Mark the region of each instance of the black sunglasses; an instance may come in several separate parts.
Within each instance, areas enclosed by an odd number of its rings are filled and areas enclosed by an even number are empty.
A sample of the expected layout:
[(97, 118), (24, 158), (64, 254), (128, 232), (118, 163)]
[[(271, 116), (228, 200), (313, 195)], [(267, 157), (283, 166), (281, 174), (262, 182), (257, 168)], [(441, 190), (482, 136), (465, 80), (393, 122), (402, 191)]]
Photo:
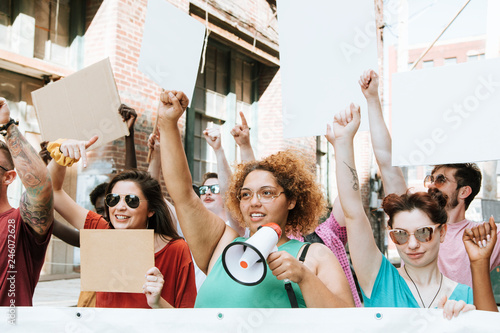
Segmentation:
[(10, 171), (4, 167), (0, 165), (0, 168), (4, 170), (5, 171)]
[(219, 185), (215, 184), (210, 186), (204, 185), (199, 187), (199, 193), (200, 195), (204, 195), (206, 194), (208, 189), (210, 189), (210, 192), (213, 194), (219, 194), (220, 192), (220, 190)]
[[(130, 208), (134, 209), (139, 207), (141, 201), (148, 201), (146, 200), (140, 200), (138, 196), (132, 194), (128, 194), (124, 196), (125, 198), (125, 202)], [(105, 198), (105, 202), (108, 207), (113, 207), (117, 205), (120, 201), (120, 200), (123, 195), (111, 193), (108, 193)]]

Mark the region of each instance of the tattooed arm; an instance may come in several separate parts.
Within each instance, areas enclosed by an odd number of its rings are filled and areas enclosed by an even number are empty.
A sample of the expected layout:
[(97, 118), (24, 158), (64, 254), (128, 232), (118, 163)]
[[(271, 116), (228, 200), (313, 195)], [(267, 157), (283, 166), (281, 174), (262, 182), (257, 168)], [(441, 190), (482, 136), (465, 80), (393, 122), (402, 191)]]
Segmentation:
[[(5, 139), (13, 160), (15, 168), (26, 190), (23, 194), (21, 199), (20, 206), (21, 217), (35, 232), (38, 238), (44, 239), (46, 234), (53, 222), (53, 196), (52, 185), (48, 170), (38, 154), (15, 125), (9, 125)], [(7, 124), (10, 118), (10, 112), (5, 99), (0, 98), (0, 124)]]
[(337, 183), (340, 201), (345, 217), (350, 253), (353, 265), (355, 271), (360, 285), (366, 295), (370, 298), (372, 289), (382, 261), (382, 254), (378, 249), (374, 240), (370, 223), (365, 213), (361, 197), (359, 179), (355, 168), (353, 140), (355, 134), (359, 126), (360, 120), (360, 112), (359, 107), (352, 104), (346, 110), (336, 115), (333, 125), (333, 133), (329, 125), (328, 127), (327, 136), (328, 141), (335, 147), (335, 151)]

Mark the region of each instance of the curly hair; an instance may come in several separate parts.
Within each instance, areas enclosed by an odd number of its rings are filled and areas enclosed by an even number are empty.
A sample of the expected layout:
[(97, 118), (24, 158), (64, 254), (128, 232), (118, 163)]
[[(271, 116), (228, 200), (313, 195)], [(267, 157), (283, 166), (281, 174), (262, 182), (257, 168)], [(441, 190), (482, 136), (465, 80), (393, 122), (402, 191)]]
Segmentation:
[(391, 229), (393, 225), (393, 219), (396, 214), (403, 211), (409, 212), (417, 209), (426, 214), (433, 223), (442, 225), (447, 222), (447, 213), (445, 209), (447, 201), (447, 196), (437, 189), (432, 189), (428, 192), (421, 192), (411, 193), (408, 191), (404, 194), (400, 195), (394, 194), (390, 194), (383, 199), (382, 207), (389, 217), (388, 225)]
[(296, 199), (295, 207), (289, 211), (287, 221), (284, 232), (289, 235), (291, 234), (296, 236), (312, 232), (317, 225), (319, 220), (326, 212), (326, 204), (321, 187), (316, 181), (316, 177), (314, 171), (314, 164), (309, 158), (298, 152), (290, 150), (286, 150), (269, 156), (259, 161), (253, 161), (238, 165), (235, 172), (232, 176), (230, 185), (226, 195), (225, 202), (227, 208), (233, 217), (243, 226), (243, 216), (240, 209), (240, 202), (237, 197), (239, 192), (243, 186), (245, 180), (249, 173), (256, 170), (270, 171), (275, 178), (277, 183), (284, 189), (284, 193), (287, 199)]

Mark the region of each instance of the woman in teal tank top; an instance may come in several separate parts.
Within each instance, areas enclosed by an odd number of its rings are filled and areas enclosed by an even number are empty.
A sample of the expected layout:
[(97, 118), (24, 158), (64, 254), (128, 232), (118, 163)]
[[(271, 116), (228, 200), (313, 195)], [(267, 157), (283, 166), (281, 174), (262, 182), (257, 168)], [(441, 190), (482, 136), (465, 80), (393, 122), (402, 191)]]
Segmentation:
[(327, 138), (335, 147), (337, 183), (341, 205), (345, 215), (351, 258), (363, 295), (365, 307), (419, 307), (428, 308), (445, 307), (444, 315), (448, 318), (474, 308), (471, 288), (448, 279), (440, 272), (437, 262), (440, 244), (444, 239), (446, 232), (447, 213), (445, 208), (447, 200), (443, 193), (434, 188), (428, 192), (406, 193), (401, 195), (389, 194), (383, 201), (383, 208), (389, 217), (388, 223), (390, 236), (396, 247), (404, 265), (397, 269), (381, 254), (374, 240), (370, 223), (364, 211), (359, 191), (360, 189), (354, 162), (353, 138), (360, 124), (360, 107), (352, 104), (346, 110), (336, 115), (333, 124), (333, 131), (328, 131)]
[(283, 283), (285, 279), (291, 281), (300, 306), (305, 307), (353, 307), (354, 303), (346, 277), (335, 255), (323, 244), (311, 244), (303, 264), (298, 259), (304, 243), (290, 240), (286, 235), (292, 233), (303, 233), (314, 230), (320, 217), (325, 213), (325, 203), (320, 186), (316, 182), (311, 163), (303, 156), (287, 151), (272, 155), (260, 161), (253, 161), (238, 166), (226, 195), (226, 206), (233, 217), (243, 226), (249, 228), (251, 237), (258, 227), (267, 223), (277, 223), (283, 231), (278, 243), (278, 251), (270, 254), (267, 259), (269, 270), (264, 281), (254, 286), (241, 285), (229, 278), (223, 269), (220, 257), (225, 247), (237, 238), (238, 234), (221, 219), (206, 209), (192, 188), (192, 180), (184, 152), (177, 122), (190, 102), (182, 92), (169, 91), (162, 93), (158, 125), (160, 136), (162, 170), (168, 191), (174, 202), (181, 228), (199, 268), (207, 274), (207, 278), (199, 291), (196, 307), (290, 307)]

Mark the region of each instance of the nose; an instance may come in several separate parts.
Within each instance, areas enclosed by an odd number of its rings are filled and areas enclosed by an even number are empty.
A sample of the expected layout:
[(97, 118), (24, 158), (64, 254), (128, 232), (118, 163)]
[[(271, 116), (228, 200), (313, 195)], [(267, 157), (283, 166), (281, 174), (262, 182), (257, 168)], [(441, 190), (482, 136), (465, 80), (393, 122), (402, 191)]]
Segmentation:
[(252, 193), (252, 198), (250, 200), (251, 205), (253, 206), (257, 206), (261, 205), (261, 203), (257, 195), (257, 193)]
[(420, 244), (413, 234), (411, 234), (409, 238), (408, 244), (408, 248), (413, 249), (419, 248)]
[(125, 202), (125, 198), (123, 197), (121, 197), (120, 200), (116, 206), (116, 209), (119, 210), (125, 210), (127, 206)]

